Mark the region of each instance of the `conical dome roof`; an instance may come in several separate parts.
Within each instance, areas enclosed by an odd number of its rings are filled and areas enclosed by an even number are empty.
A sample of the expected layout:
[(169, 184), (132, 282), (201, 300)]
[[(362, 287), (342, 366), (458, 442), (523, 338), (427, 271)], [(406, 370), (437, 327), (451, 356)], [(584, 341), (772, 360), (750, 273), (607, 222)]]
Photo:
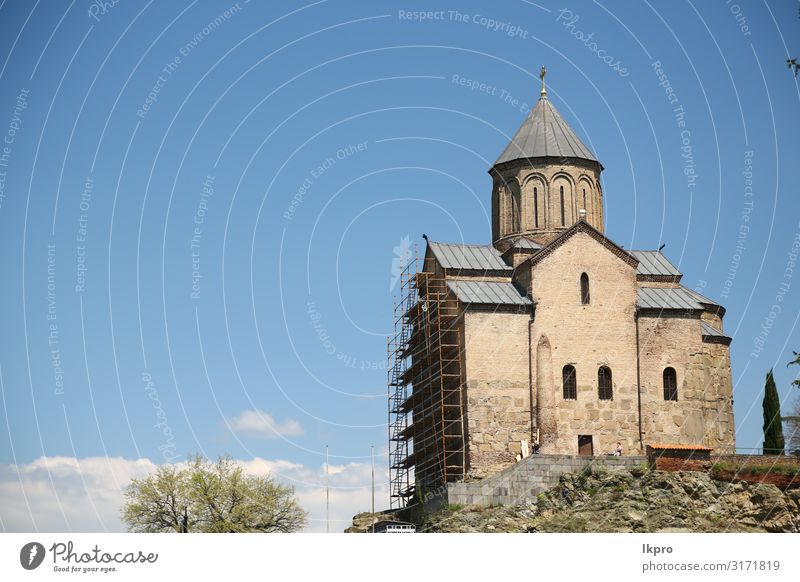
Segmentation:
[(600, 163), (588, 147), (583, 143), (550, 102), (543, 89), (543, 95), (518, 130), (510, 142), (495, 162), (496, 165), (515, 160), (528, 158), (551, 157), (578, 158)]

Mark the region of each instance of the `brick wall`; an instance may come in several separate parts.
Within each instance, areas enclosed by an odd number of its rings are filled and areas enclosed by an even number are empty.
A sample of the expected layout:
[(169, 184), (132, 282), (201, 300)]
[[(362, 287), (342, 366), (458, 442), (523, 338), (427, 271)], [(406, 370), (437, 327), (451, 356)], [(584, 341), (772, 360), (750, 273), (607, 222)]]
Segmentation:
[(705, 447), (699, 447), (674, 449), (669, 447), (647, 446), (647, 456), (650, 467), (657, 470), (670, 471), (700, 471), (704, 472), (709, 470), (711, 466), (710, 454), (711, 450)]

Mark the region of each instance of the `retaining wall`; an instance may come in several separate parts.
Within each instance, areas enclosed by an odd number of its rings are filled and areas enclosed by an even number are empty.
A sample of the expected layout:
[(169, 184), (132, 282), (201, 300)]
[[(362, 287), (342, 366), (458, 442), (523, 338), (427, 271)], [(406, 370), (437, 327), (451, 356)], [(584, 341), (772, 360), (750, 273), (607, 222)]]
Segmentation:
[(609, 469), (620, 468), (631, 469), (647, 463), (646, 456), (630, 456), (616, 457), (610, 456), (596, 457), (561, 455), (539, 455), (532, 455), (501, 472), (479, 481), (460, 483), (448, 483), (447, 488), (447, 503), (465, 505), (507, 505), (524, 503), (529, 500), (534, 501), (538, 494), (558, 484), (561, 474), (579, 472), (589, 465), (602, 466)]

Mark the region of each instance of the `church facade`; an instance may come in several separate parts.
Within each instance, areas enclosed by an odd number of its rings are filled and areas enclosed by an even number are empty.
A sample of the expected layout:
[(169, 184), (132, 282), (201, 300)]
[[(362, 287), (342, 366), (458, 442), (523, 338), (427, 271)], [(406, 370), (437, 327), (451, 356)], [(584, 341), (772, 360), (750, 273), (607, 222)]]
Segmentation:
[(403, 490), (395, 473), (393, 496), (411, 495), (415, 487), (429, 489), (443, 482), (490, 475), (514, 463), (526, 446), (537, 446), (542, 454), (603, 455), (621, 443), (623, 454), (643, 454), (646, 445), (661, 443), (710, 446), (719, 452), (734, 452), (735, 442), (729, 338), (723, 332), (724, 307), (681, 284), (682, 274), (660, 250), (626, 250), (604, 235), (602, 166), (550, 103), (543, 83), (540, 99), (490, 170), (492, 181), (492, 245), (449, 244), (428, 239), (422, 268), (415, 278), (417, 296), (405, 315), (410, 327), (402, 354), (411, 361), (396, 380), (408, 390), (396, 408), (407, 416), (394, 435), (404, 444), (395, 450), (394, 471), (406, 472), (411, 484)]

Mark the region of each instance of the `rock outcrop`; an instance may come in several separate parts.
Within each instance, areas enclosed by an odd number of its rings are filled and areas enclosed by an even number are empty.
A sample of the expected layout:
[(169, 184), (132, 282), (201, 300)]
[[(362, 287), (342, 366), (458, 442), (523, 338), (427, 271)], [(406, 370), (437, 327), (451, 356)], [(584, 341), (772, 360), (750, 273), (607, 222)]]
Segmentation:
[(783, 491), (774, 485), (717, 481), (705, 473), (648, 471), (639, 469), (588, 472), (562, 475), (559, 484), (525, 505), (482, 507), (449, 507), (429, 517), (420, 531), (441, 532), (742, 532), (800, 532), (800, 489), (794, 488)]
[(380, 521), (391, 520), (398, 520), (400, 519), (397, 512), (387, 511), (373, 513), (367, 512), (359, 513), (355, 515), (351, 526), (344, 530), (344, 533), (368, 533), (372, 525)]

